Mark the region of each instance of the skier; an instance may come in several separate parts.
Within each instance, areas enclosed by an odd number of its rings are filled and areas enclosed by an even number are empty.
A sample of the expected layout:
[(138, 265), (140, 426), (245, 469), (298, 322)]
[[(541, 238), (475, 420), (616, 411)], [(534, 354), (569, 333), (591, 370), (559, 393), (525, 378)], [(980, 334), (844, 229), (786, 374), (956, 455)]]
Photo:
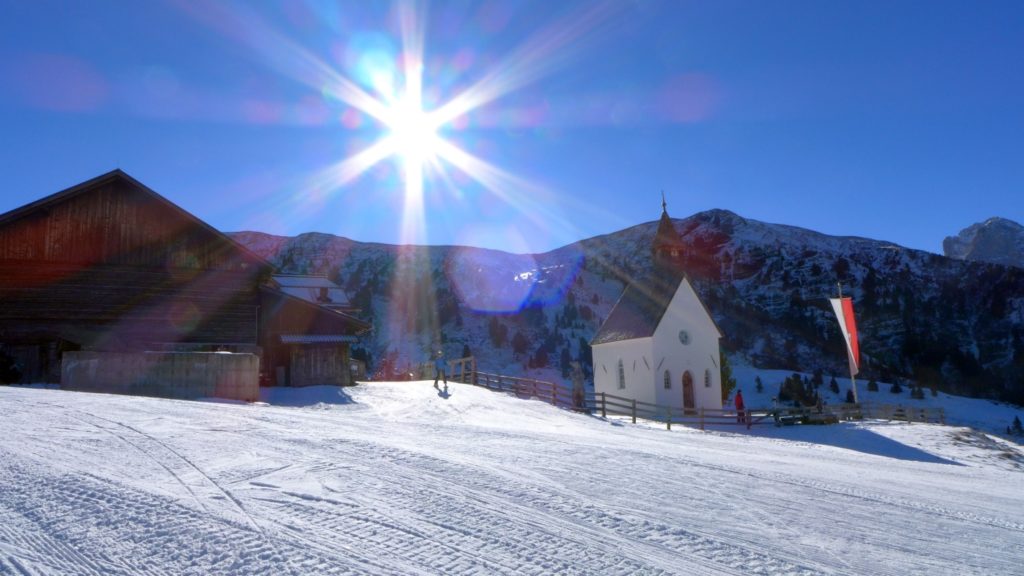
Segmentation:
[(744, 416), (745, 414), (745, 409), (744, 402), (741, 390), (737, 390), (734, 401), (737, 415), (737, 422), (742, 424), (745, 420)]
[(438, 389), (438, 378), (442, 378), (446, 389), (447, 389), (446, 364), (442, 350), (437, 350), (437, 356), (434, 363), (435, 367), (435, 376), (434, 387)]

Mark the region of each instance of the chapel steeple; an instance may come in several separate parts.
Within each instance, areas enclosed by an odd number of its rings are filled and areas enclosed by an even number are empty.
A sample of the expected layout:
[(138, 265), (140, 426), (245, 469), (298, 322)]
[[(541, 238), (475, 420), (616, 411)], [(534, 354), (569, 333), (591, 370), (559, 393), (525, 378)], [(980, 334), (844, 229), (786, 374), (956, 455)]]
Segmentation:
[(679, 267), (682, 260), (684, 246), (667, 212), (667, 204), (662, 190), (662, 212), (658, 226), (652, 245), (652, 257), (656, 265), (668, 265), (675, 268)]

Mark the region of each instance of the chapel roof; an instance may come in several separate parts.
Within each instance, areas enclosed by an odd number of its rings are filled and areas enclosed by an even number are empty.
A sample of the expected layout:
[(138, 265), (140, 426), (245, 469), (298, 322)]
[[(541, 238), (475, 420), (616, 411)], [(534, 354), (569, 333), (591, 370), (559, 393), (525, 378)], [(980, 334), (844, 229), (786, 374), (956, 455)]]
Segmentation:
[(655, 331), (685, 275), (679, 269), (659, 267), (642, 278), (636, 279), (629, 284), (607, 318), (591, 341), (592, 345), (653, 336)]

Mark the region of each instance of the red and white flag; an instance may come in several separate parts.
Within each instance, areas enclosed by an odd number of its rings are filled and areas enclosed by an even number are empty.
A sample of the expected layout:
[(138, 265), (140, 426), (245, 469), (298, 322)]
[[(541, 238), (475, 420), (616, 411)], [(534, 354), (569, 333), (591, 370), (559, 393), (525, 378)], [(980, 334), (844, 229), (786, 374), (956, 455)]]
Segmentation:
[(840, 327), (846, 343), (851, 375), (856, 375), (859, 371), (859, 348), (856, 324), (854, 314), (852, 301), (851, 297), (829, 298), (839, 322)]

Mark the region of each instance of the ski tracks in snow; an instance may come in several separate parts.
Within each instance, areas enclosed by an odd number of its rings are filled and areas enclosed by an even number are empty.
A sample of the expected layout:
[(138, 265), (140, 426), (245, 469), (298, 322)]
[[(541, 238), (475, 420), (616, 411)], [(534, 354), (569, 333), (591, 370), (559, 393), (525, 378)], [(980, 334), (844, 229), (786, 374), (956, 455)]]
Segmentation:
[[(843, 574), (1014, 573), (1023, 554), (1024, 528), (1017, 513), (1004, 517), (957, 503), (942, 504), (941, 496), (878, 488), (879, 484), (801, 471), (800, 459), (813, 460), (792, 447), (782, 454), (796, 463), (770, 466), (733, 457), (754, 439), (731, 440), (688, 432), (668, 433), (607, 425), (602, 421), (496, 395), (476, 398), (472, 402), (512, 402), (490, 408), (514, 411), (524, 407), (525, 422), (552, 422), (547, 431), (484, 426), (458, 417), (455, 423), (438, 422), (438, 413), (416, 419), (394, 398), (381, 416), (369, 402), (332, 409), (239, 406), (27, 390), (0, 391), (5, 401), (0, 443), (0, 574), (609, 574)], [(477, 390), (463, 387), (455, 397), (470, 397)], [(384, 390), (399, 399), (406, 389)]]

